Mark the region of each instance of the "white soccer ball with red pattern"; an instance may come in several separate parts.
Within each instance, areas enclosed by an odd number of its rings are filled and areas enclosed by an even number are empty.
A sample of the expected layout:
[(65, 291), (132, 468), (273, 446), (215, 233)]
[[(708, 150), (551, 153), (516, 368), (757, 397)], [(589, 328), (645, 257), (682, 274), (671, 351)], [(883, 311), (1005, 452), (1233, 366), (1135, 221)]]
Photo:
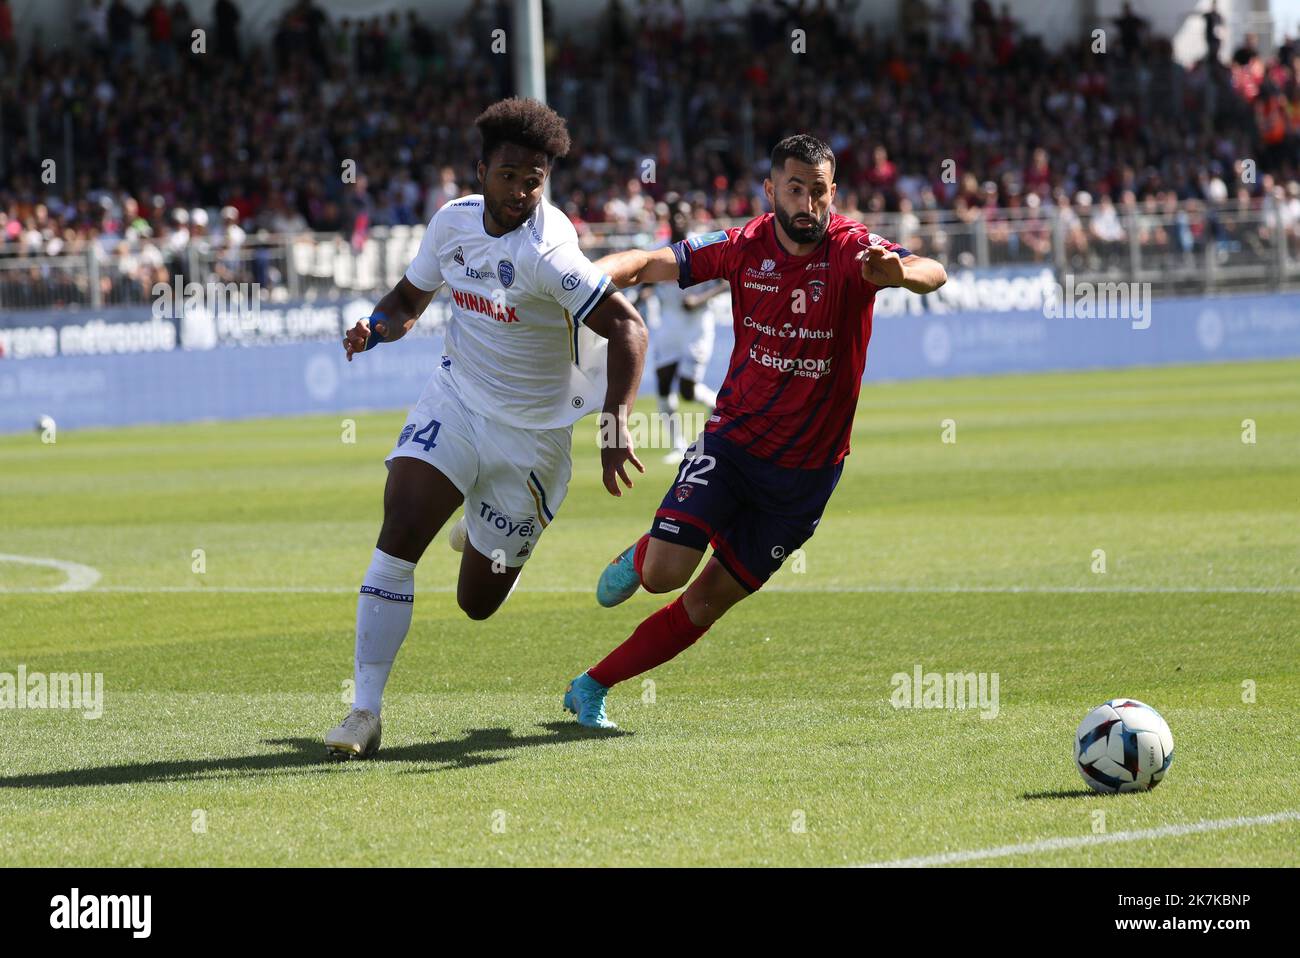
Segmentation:
[(1075, 736), (1075, 759), (1084, 781), (1097, 792), (1110, 793), (1150, 790), (1162, 780), (1173, 760), (1174, 744), (1170, 729), (1161, 715), (1148, 705), (1134, 699), (1115, 699), (1093, 709), (1081, 722)]

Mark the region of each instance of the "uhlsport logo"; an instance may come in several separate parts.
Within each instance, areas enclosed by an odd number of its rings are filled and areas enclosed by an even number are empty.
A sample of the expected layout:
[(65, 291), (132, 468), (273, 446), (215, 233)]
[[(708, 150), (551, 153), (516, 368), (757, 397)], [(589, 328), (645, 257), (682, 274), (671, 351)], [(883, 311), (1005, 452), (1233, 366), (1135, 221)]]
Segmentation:
[(512, 285), (514, 277), (514, 268), (512, 262), (507, 259), (502, 259), (497, 265), (497, 275), (504, 287), (508, 288)]
[(56, 895), (50, 901), (51, 908), (50, 927), (57, 930), (100, 929), (129, 929), (135, 939), (151, 937), (151, 895), (82, 895), (77, 887), (73, 887), (69, 895)]

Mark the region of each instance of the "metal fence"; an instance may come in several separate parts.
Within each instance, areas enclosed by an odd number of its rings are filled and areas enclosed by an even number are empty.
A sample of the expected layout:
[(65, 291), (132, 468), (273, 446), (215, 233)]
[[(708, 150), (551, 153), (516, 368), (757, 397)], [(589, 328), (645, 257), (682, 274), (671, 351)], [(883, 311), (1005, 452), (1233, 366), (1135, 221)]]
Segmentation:
[[(1278, 290), (1300, 285), (1300, 200), (1281, 199), (1260, 205), (1184, 203), (1162, 205), (1066, 207), (862, 214), (858, 218), (874, 231), (955, 269), (1038, 265), (1079, 280), (1149, 282), (1157, 296), (1230, 290)], [(255, 284), (259, 295), (269, 302), (377, 297), (397, 283), (416, 252), (424, 228), (401, 226), (373, 229), (364, 241), (354, 244), (338, 234), (252, 235), (236, 246), (223, 246), (218, 238), (202, 238), (174, 251), (145, 241), (132, 246), (119, 241), (110, 255), (96, 242), (77, 255), (21, 256), (0, 254), (0, 311), (153, 304), (157, 284), (220, 282)], [(592, 259), (614, 250), (660, 242), (652, 225), (603, 223), (585, 226), (581, 242)]]

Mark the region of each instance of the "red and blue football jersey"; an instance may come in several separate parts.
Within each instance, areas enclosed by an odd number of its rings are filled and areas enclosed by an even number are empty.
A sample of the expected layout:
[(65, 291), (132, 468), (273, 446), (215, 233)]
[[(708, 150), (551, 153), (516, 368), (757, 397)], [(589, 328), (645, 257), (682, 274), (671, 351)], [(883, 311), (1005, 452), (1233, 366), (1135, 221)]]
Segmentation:
[(859, 221), (832, 214), (823, 240), (811, 254), (799, 257), (788, 254), (778, 242), (773, 214), (760, 215), (743, 226), (690, 238), (673, 246), (679, 266), (679, 285), (684, 288), (711, 279), (727, 279), (731, 288), (735, 344), (714, 413), (705, 429), (730, 441), (752, 455), (786, 468), (823, 468), (840, 462), (849, 451), (849, 437), (864, 370), (877, 286), (863, 279), (857, 255), (871, 245), (881, 245), (905, 258), (911, 252), (869, 231)]

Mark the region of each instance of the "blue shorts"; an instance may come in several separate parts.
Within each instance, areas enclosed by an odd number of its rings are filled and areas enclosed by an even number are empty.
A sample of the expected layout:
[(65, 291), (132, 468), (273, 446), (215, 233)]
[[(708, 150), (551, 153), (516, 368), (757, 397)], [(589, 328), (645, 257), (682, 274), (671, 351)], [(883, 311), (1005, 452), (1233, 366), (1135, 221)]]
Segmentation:
[(785, 558), (812, 536), (841, 474), (844, 462), (820, 469), (797, 469), (778, 466), (749, 454), (727, 440), (707, 432), (702, 434), (682, 460), (676, 479), (657, 510), (650, 536), (703, 551), (712, 544), (715, 557), (746, 590), (756, 591), (778, 570)]

